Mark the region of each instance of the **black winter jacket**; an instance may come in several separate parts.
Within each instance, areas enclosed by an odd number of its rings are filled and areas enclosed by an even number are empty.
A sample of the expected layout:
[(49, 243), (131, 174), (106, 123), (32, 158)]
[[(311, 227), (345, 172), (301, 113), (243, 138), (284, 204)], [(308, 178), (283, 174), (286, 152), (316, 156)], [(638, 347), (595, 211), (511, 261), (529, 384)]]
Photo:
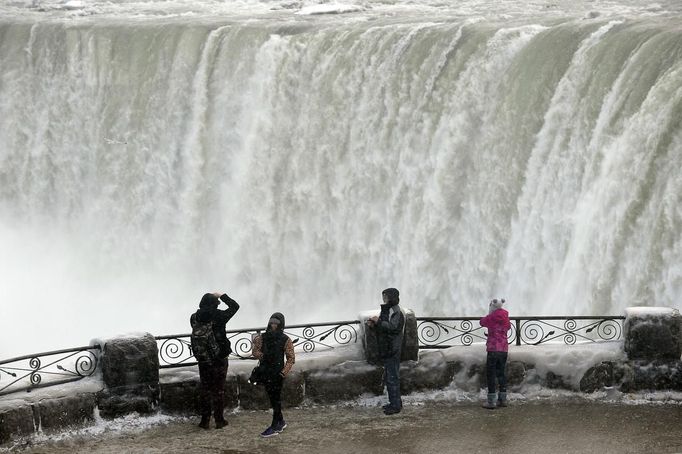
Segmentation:
[(196, 317), (199, 322), (205, 323), (209, 321), (213, 321), (213, 330), (216, 341), (220, 347), (220, 358), (226, 358), (231, 352), (226, 334), (226, 324), (236, 313), (239, 309), (239, 304), (225, 293), (218, 298), (225, 303), (228, 307), (225, 311), (215, 308), (201, 308), (190, 317), (190, 324), (192, 324), (192, 318)]

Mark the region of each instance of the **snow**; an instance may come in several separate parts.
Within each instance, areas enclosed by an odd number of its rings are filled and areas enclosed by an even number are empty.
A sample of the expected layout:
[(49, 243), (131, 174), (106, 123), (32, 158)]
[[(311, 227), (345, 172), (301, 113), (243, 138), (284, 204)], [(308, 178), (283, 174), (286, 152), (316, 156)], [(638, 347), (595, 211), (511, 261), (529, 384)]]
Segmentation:
[[(577, 389), (584, 374), (589, 368), (603, 361), (626, 361), (626, 356), (623, 350), (623, 343), (619, 341), (586, 343), (568, 345), (561, 343), (548, 343), (540, 345), (509, 346), (508, 361), (521, 361), (526, 364), (534, 365), (537, 373), (542, 376), (550, 372), (562, 377), (564, 381)], [(486, 360), (486, 353), (485, 344), (477, 343), (470, 346), (458, 346), (445, 349), (440, 351), (446, 361), (457, 361), (464, 364), (463, 373), (472, 365), (484, 364)]]
[(100, 374), (96, 373), (94, 376), (87, 377), (75, 382), (35, 389), (30, 392), (18, 392), (0, 397), (0, 410), (19, 407), (48, 399), (56, 399), (64, 397), (87, 393), (96, 393), (104, 389), (104, 385)]
[(637, 318), (642, 318), (650, 316), (660, 317), (663, 316), (672, 316), (679, 315), (679, 311), (677, 309), (665, 307), (629, 307), (625, 309), (626, 318), (636, 317)]

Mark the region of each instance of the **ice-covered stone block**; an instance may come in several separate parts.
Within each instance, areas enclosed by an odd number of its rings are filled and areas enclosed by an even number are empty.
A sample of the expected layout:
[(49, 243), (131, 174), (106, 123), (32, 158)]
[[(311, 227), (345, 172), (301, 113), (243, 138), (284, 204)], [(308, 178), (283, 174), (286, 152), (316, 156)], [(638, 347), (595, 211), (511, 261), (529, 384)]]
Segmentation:
[[(419, 343), (417, 333), (417, 327), (416, 316), (413, 310), (409, 309), (402, 309), (405, 316), (405, 326), (402, 346), (401, 351), (401, 361), (418, 361)], [(367, 326), (367, 321), (370, 317), (379, 315), (379, 309), (372, 311), (366, 311), (359, 314), (360, 326), (360, 332), (366, 360), (371, 364), (381, 364), (382, 362), (378, 354), (378, 346), (376, 334), (376, 330)]]
[[(239, 387), (239, 405), (242, 409), (251, 410), (266, 410), (271, 408), (270, 401), (266, 391), (265, 386), (261, 384), (255, 385), (248, 382), (249, 374), (240, 374), (237, 376)], [(283, 408), (295, 407), (302, 404), (304, 397), (304, 375), (298, 371), (291, 371), (284, 380), (282, 390), (281, 399)]]
[(40, 427), (44, 430), (53, 429), (62, 429), (66, 427), (78, 427), (88, 423), (94, 420), (94, 410), (96, 403), (95, 394), (76, 394), (78, 395), (64, 397), (57, 399), (48, 399), (41, 401), (37, 404), (37, 412)]
[[(163, 411), (172, 413), (187, 414), (199, 414), (199, 388), (200, 384), (199, 379), (186, 381), (165, 383), (161, 384), (160, 406)], [(238, 406), (238, 390), (237, 377), (234, 375), (227, 375), (225, 385), (224, 404), (224, 408), (232, 410)]]
[(659, 307), (632, 307), (626, 309), (626, 319), (624, 323), (624, 348), (630, 360), (655, 360), (659, 359), (678, 360), (682, 354), (682, 316), (677, 309)]
[(3, 444), (15, 437), (28, 435), (33, 433), (35, 429), (33, 406), (27, 405), (8, 407), (0, 409), (0, 444)]
[(363, 361), (348, 361), (323, 370), (318, 370), (306, 372), (305, 385), (306, 397), (316, 403), (330, 403), (354, 399), (364, 394), (368, 393), (379, 395), (383, 393), (383, 386), (382, 379), (383, 369), (370, 365)]
[(159, 393), (159, 369), (158, 350), (155, 338), (149, 332), (140, 334), (121, 336), (106, 340), (103, 349), (101, 361), (103, 378), (106, 389), (99, 395), (98, 402), (102, 414), (113, 417), (130, 412), (151, 412), (158, 401)]
[(448, 363), (441, 351), (422, 353), (418, 362), (412, 361), (402, 362), (400, 370), (401, 393), (406, 394), (423, 390), (441, 389), (446, 387), (452, 382), (455, 368), (454, 363)]

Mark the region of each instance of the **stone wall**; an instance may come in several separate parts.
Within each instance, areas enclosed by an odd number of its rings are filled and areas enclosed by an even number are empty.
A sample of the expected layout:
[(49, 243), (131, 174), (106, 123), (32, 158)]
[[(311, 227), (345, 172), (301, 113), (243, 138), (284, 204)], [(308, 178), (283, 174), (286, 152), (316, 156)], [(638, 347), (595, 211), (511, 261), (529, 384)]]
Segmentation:
[[(193, 415), (198, 413), (198, 374), (193, 372), (184, 380), (168, 383), (160, 382), (157, 346), (152, 335), (143, 335), (120, 337), (106, 342), (100, 362), (102, 369), (103, 389), (98, 392), (78, 393), (70, 396), (34, 401), (21, 405), (0, 407), (0, 443), (7, 443), (11, 438), (43, 431), (60, 430), (92, 423), (97, 407), (103, 417), (113, 417), (131, 412), (148, 413), (160, 409), (165, 412)], [(508, 388), (512, 392), (520, 392), (528, 385), (567, 389), (588, 393), (608, 389), (630, 392), (649, 390), (682, 390), (682, 318), (676, 310), (660, 308), (628, 310), (624, 328), (623, 350), (619, 350), (618, 360), (597, 362), (578, 378), (561, 376), (538, 362), (516, 360), (513, 345), (507, 365)], [(374, 396), (383, 394), (382, 368), (377, 365), (370, 330), (362, 329), (361, 334), (367, 358), (342, 362), (321, 368), (295, 368), (285, 382), (282, 398), (285, 408), (308, 403), (325, 404), (354, 400), (362, 396)], [(401, 387), (403, 394), (437, 389), (454, 388), (475, 393), (485, 387), (485, 354), (483, 348), (476, 354), (471, 353), (475, 347), (465, 347), (461, 358), (438, 351), (422, 351), (417, 356), (416, 321), (413, 311), (407, 311), (405, 353), (401, 367)], [(248, 375), (245, 370), (229, 373), (226, 382), (225, 409), (270, 409), (269, 402), (262, 386), (255, 386), (247, 383)]]

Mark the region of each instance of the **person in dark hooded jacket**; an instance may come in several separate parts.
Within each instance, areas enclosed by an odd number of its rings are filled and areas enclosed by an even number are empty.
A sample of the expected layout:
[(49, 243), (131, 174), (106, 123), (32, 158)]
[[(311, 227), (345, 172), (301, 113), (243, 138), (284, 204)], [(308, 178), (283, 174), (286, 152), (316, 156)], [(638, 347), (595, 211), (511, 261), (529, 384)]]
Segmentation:
[(398, 414), (402, 408), (402, 402), (400, 392), (400, 379), (399, 375), (401, 352), (405, 322), (405, 317), (399, 306), (399, 291), (394, 288), (387, 288), (382, 293), (383, 304), (381, 306), (380, 315), (372, 317), (368, 320), (368, 325), (376, 330), (379, 356), (384, 361), (384, 382), (389, 396), (389, 404), (382, 406), (386, 415)]
[[(225, 293), (205, 293), (202, 298), (199, 305), (199, 310), (190, 316), (190, 324), (194, 331), (198, 324), (211, 324), (213, 335), (218, 351), (211, 357), (198, 361), (200, 377), (200, 403), (201, 421), (199, 425), (201, 428), (208, 429), (212, 409), (214, 417), (216, 429), (222, 428), (228, 424), (224, 417), (224, 391), (226, 375), (228, 367), (228, 356), (231, 352), (230, 346), (226, 333), (226, 325), (239, 309), (239, 304)], [(229, 307), (225, 310), (218, 309), (221, 300)]]
[[(261, 436), (266, 438), (277, 435), (283, 431), (287, 426), (281, 410), (281, 394), (283, 381), (295, 363), (295, 356), (293, 342), (284, 332), (285, 324), (284, 314), (277, 312), (270, 317), (265, 333), (254, 338), (253, 343), (252, 356), (259, 360), (263, 368), (264, 382), (265, 389), (269, 397), (273, 412), (271, 425), (262, 432)], [(286, 356), (286, 364), (284, 359)]]

